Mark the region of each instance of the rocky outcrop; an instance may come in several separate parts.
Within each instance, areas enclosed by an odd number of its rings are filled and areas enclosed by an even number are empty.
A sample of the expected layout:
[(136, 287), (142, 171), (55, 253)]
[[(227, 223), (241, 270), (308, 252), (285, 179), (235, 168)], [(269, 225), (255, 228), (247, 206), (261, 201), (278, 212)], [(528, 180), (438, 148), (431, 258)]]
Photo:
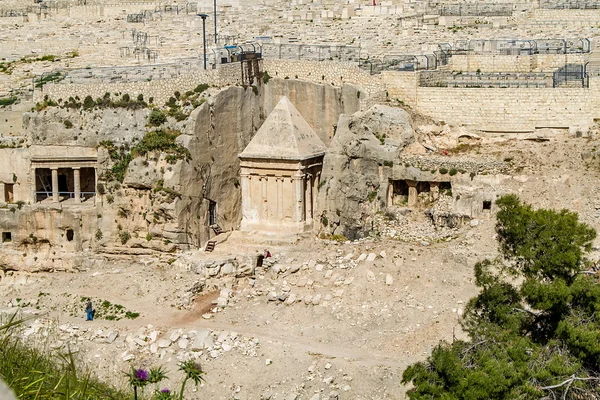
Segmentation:
[(403, 109), (377, 105), (364, 112), (360, 112), (351, 116), (341, 115), (336, 134), (333, 139), (329, 151), (325, 156), (319, 193), (320, 219), (323, 229), (329, 233), (342, 234), (350, 238), (360, 236), (363, 231), (371, 225), (373, 214), (385, 205), (387, 182), (392, 173), (394, 163), (404, 148), (415, 141), (410, 117)]

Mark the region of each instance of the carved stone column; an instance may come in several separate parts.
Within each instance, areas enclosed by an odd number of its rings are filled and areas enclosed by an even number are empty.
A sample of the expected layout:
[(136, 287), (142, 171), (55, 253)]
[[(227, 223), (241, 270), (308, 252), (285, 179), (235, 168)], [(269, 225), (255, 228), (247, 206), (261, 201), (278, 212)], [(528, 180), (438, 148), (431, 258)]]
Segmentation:
[(249, 174), (243, 171), (240, 176), (241, 178), (242, 212), (242, 217), (245, 218), (245, 216), (249, 215), (250, 209), (250, 190), (251, 178)]
[(438, 200), (439, 196), (439, 190), (440, 182), (430, 182), (430, 188), (431, 196), (431, 200), (434, 201)]
[(299, 170), (296, 175), (292, 179), (294, 183), (295, 187), (295, 221), (300, 225), (304, 220), (304, 189), (303, 174)]
[(286, 179), (282, 177), (278, 177), (277, 180), (277, 217), (279, 221), (279, 222), (283, 221), (283, 187), (284, 179)]
[(305, 174), (305, 180), (306, 184), (305, 185), (305, 207), (306, 213), (305, 220), (307, 224), (311, 224), (313, 215), (312, 208), (312, 189), (311, 178), (312, 178), (311, 174)]
[(52, 196), (53, 202), (58, 203), (59, 201), (59, 190), (58, 185), (59, 187), (58, 180), (58, 168), (54, 167), (55, 168), (51, 168), (52, 190)]
[(80, 203), (81, 201), (81, 194), (80, 173), (80, 168), (78, 167), (74, 167), (73, 169), (74, 183), (74, 190), (75, 202)]
[(264, 176), (260, 178), (261, 180), (261, 218), (264, 222), (269, 220), (268, 209), (268, 192), (267, 194), (268, 186), (268, 176)]
[(408, 186), (408, 205), (409, 207), (413, 207), (417, 205), (418, 200), (417, 183), (418, 185), (418, 181), (406, 180), (406, 182)]
[(387, 207), (389, 207), (393, 206), (393, 190), (394, 186), (392, 181), (388, 181), (387, 196)]

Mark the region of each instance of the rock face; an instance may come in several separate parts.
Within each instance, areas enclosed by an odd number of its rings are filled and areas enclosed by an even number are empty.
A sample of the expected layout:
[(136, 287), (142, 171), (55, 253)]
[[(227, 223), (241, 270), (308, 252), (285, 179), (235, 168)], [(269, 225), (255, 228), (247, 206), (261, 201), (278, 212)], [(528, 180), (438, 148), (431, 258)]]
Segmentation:
[[(86, 257), (73, 257), (74, 253), (130, 250), (134, 254), (144, 254), (150, 250), (169, 252), (179, 249), (200, 248), (214, 235), (210, 225), (216, 223), (225, 231), (240, 229), (241, 216), (240, 154), (251, 140), (277, 102), (285, 95), (296, 101), (298, 110), (317, 132), (325, 143), (329, 143), (339, 114), (356, 112), (360, 107), (358, 88), (350, 85), (339, 87), (274, 77), (266, 84), (258, 82), (257, 90), (247, 87), (209, 88), (197, 106), (181, 104), (185, 119), (171, 117), (157, 128), (148, 126), (151, 109), (161, 105), (153, 105), (138, 109), (114, 108), (74, 108), (51, 106), (38, 112), (28, 112), (23, 115), (24, 136), (16, 141), (28, 147), (13, 149), (0, 149), (0, 182), (14, 182), (14, 204), (0, 211), (0, 226), (12, 235), (11, 245), (6, 245), (0, 263), (8, 269), (45, 270), (68, 269), (84, 267)], [(33, 159), (55, 157), (69, 170), (84, 156), (92, 160), (96, 157), (96, 196), (80, 205), (64, 202), (38, 202), (34, 197), (38, 178), (32, 172)], [(158, 129), (168, 133), (176, 131), (175, 146), (190, 156), (175, 156), (165, 151), (150, 150), (141, 154), (133, 151), (139, 143), (144, 143), (147, 133)], [(116, 170), (123, 182), (114, 178)], [(227, 268), (225, 274), (238, 273)]]
[(341, 115), (336, 134), (324, 159), (321, 187), (318, 193), (322, 228), (329, 233), (342, 234), (353, 239), (370, 226), (373, 214), (385, 205), (387, 183), (397, 160), (404, 148), (414, 142), (415, 138), (409, 114), (402, 109), (377, 105), (364, 112), (359, 112), (351, 116)]

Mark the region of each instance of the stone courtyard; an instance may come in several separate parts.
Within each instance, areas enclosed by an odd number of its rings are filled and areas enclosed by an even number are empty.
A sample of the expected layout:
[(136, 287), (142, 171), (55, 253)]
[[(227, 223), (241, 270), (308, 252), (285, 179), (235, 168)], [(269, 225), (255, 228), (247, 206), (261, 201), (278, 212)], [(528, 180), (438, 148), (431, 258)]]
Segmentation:
[[(427, 356), (439, 341), (464, 337), (459, 324), (466, 302), (475, 294), (473, 263), (495, 255), (494, 226), (495, 200), (511, 192), (537, 207), (568, 208), (597, 230), (600, 225), (599, 178), (600, 60), (597, 48), (600, 2), (572, 0), (474, 2), (403, 0), (247, 0), (157, 1), (47, 0), (40, 2), (2, 0), (0, 9), (0, 318), (16, 311), (33, 318), (22, 331), (25, 339), (61, 351), (72, 345), (81, 351), (82, 362), (111, 384), (125, 385), (122, 372), (133, 366), (164, 365), (173, 372), (178, 361), (195, 358), (205, 364), (207, 382), (186, 398), (243, 399), (402, 399), (406, 390), (399, 382), (404, 367)], [(81, 298), (91, 296), (99, 310), (99, 319), (85, 323)], [(591, 254), (597, 260), (600, 241)]]

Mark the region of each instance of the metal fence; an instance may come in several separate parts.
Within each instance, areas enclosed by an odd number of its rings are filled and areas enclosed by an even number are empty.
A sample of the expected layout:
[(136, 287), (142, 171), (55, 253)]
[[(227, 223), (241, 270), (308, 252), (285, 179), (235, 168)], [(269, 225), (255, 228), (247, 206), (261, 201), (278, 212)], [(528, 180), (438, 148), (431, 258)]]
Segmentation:
[(600, 1), (578, 0), (540, 0), (540, 8), (545, 9), (600, 9)]
[(553, 87), (582, 87), (589, 88), (589, 76), (586, 70), (586, 65), (576, 64), (568, 64), (560, 68), (553, 73)]
[(470, 40), (458, 41), (453, 45), (446, 44), (450, 54), (488, 54), (511, 55), (557, 54), (568, 54), (587, 53), (591, 52), (591, 41), (586, 38), (566, 38), (562, 39), (510, 39), (488, 40)]
[(444, 87), (467, 88), (552, 88), (565, 87), (576, 88), (589, 87), (589, 80), (585, 65), (573, 64), (568, 64), (553, 72), (509, 72), (505, 73), (495, 72), (454, 72), (442, 70), (428, 71), (421, 71), (419, 74), (419, 86), (424, 87)]
[(359, 62), (361, 49), (359, 47), (331, 44), (332, 45), (320, 44), (288, 44), (262, 43), (263, 53), (263, 57), (268, 58), (288, 59), (297, 60), (332, 61)]
[(483, 16), (481, 17), (490, 16), (512, 16), (513, 12), (513, 3), (458, 3), (456, 4), (448, 4), (439, 6), (439, 15), (444, 16)]

